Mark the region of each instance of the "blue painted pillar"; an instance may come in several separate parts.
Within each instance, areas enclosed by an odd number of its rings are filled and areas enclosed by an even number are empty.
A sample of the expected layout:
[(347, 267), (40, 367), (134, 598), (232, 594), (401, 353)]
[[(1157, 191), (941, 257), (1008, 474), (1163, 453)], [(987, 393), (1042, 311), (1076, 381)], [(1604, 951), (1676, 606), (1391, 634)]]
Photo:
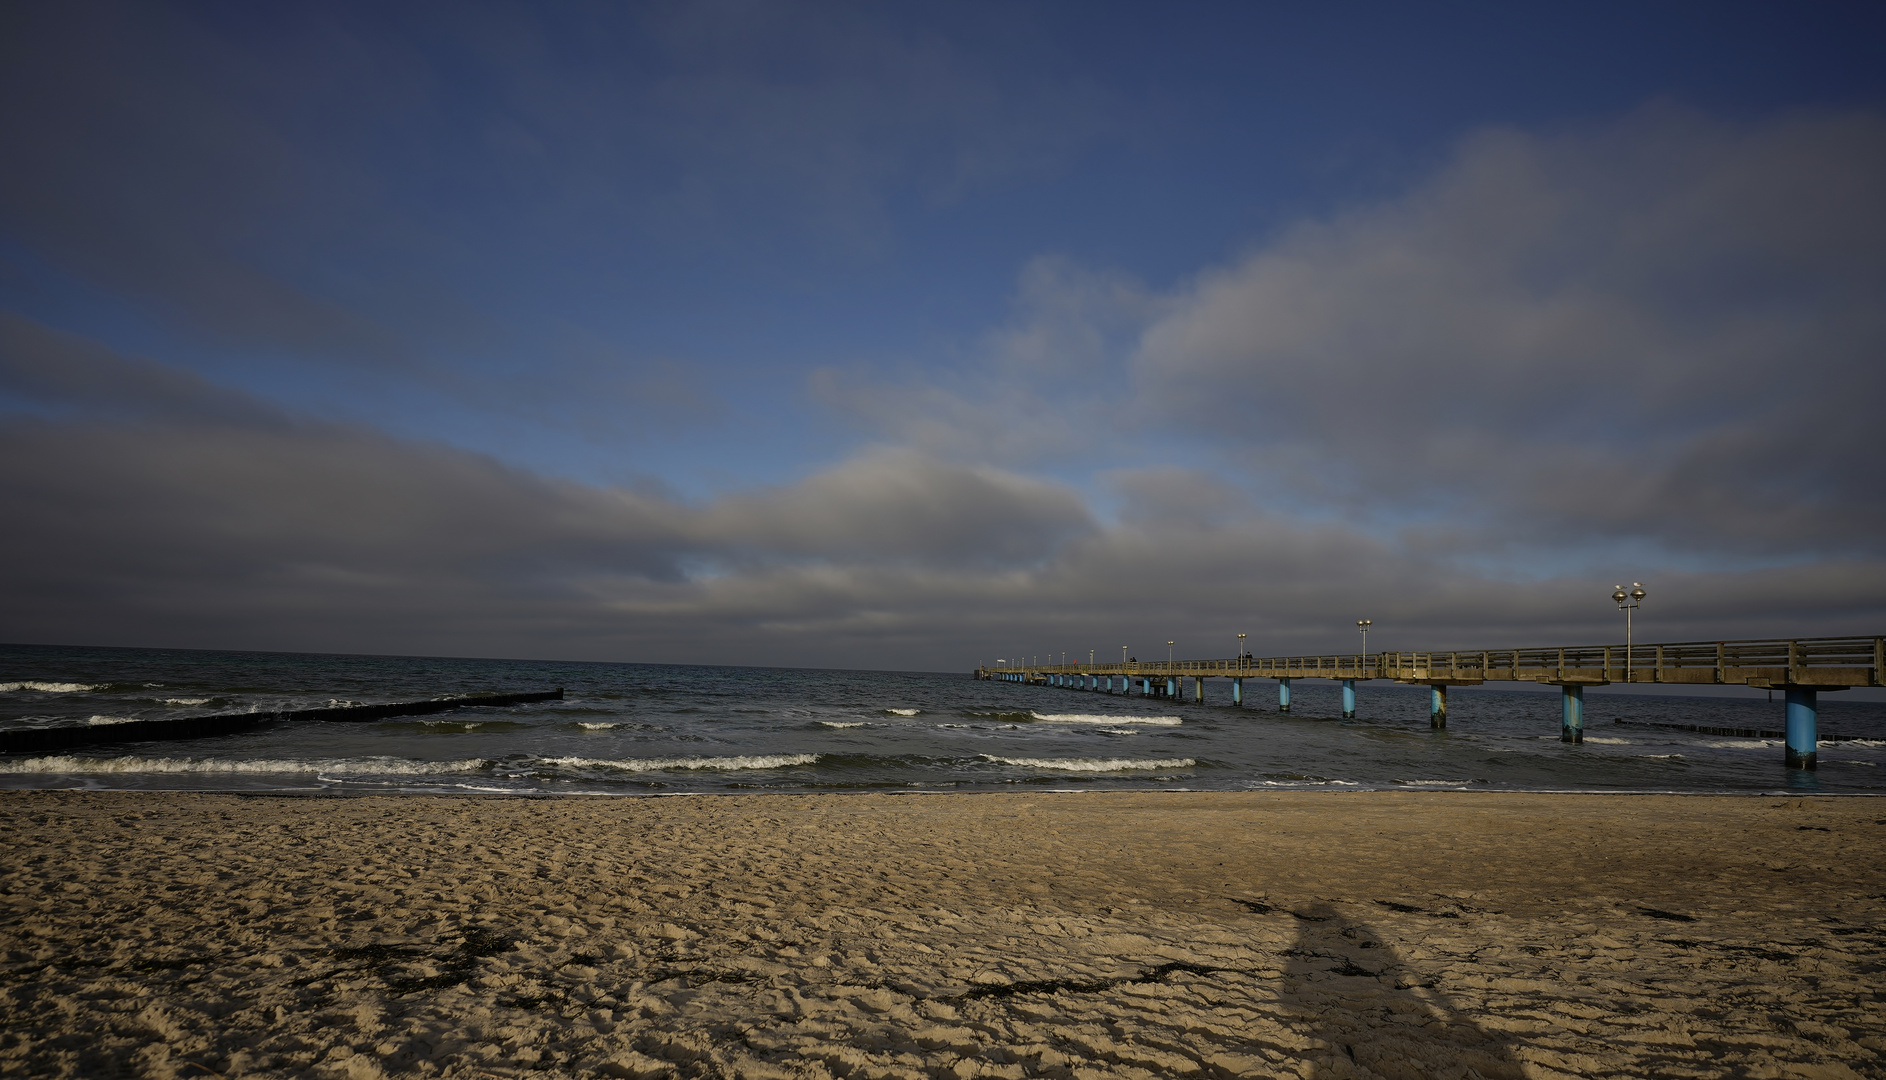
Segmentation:
[(1279, 712), (1284, 713), (1290, 712), (1291, 682), (1290, 678), (1279, 678)]
[(1346, 678), (1342, 683), (1342, 706), (1344, 719), (1354, 719), (1356, 707), (1355, 680)]
[(1446, 729), (1447, 689), (1446, 684), (1431, 684), (1431, 729)]
[(1179, 695), (1176, 687), (1177, 681), (1174, 677), (1168, 676), (1166, 682), (1166, 698), (1175, 698)]
[(1242, 706), (1242, 690), (1243, 678), (1232, 678), (1232, 701), (1235, 706)]
[(1151, 696), (1151, 685), (1149, 677), (1142, 677), (1141, 682), (1141, 690), (1142, 696)]
[(1789, 688), (1785, 691), (1786, 731), (1786, 744), (1785, 763), (1787, 768), (1817, 770), (1817, 690)]
[(1582, 744), (1584, 724), (1583, 719), (1583, 686), (1566, 685), (1562, 686), (1562, 742)]

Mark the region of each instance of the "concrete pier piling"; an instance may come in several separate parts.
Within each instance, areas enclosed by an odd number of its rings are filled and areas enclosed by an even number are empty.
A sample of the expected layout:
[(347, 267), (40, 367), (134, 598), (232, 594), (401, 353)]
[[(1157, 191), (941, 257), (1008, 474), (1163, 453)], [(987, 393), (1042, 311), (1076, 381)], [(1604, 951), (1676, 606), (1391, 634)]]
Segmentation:
[(1344, 679), (1342, 683), (1342, 714), (1344, 719), (1354, 719), (1356, 710), (1356, 702), (1355, 679)]
[(1291, 700), (1291, 680), (1287, 678), (1278, 678), (1279, 688), (1279, 713), (1289, 713)]
[(1242, 700), (1243, 678), (1234, 678), (1231, 680), (1232, 686), (1232, 702), (1234, 706), (1242, 706)]
[(1447, 684), (1432, 684), (1431, 689), (1431, 700), (1430, 715), (1431, 729), (1445, 729), (1447, 725)]
[(1582, 744), (1584, 730), (1583, 685), (1562, 685), (1562, 725), (1561, 738), (1564, 743)]
[(1817, 690), (1801, 688), (1787, 688), (1785, 692), (1785, 726), (1786, 736), (1785, 765), (1791, 769), (1816, 770), (1818, 734), (1817, 727)]

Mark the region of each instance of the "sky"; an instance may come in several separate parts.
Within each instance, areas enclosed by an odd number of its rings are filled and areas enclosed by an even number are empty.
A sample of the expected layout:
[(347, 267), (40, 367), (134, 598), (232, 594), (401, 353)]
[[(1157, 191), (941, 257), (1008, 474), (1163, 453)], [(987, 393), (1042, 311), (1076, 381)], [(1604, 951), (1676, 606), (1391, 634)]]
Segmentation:
[(1360, 649), (1355, 619), (1373, 618), (1370, 649), (1488, 648), (1621, 641), (1613, 585), (1644, 582), (1638, 641), (1886, 632), (1886, 11), (1867, 4), (470, 3), (76, 3), (0, 7), (0, 641), (934, 670), (1051, 654), (1231, 656), (1240, 632), (1257, 655)]

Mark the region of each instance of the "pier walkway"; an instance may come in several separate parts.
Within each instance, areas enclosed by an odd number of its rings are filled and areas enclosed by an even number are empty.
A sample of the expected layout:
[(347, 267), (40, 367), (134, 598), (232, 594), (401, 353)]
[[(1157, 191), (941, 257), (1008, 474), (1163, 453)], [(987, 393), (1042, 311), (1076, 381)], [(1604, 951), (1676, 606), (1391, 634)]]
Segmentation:
[(1126, 694), (1160, 697), (1180, 698), (1185, 678), (1192, 679), (1194, 700), (1204, 702), (1206, 680), (1224, 678), (1230, 683), (1231, 705), (1243, 705), (1245, 678), (1273, 679), (1278, 683), (1280, 712), (1289, 712), (1291, 682), (1299, 678), (1340, 681), (1345, 719), (1355, 715), (1356, 683), (1381, 679), (1431, 686), (1431, 725), (1445, 728), (1447, 687), (1505, 681), (1542, 683), (1563, 688), (1562, 740), (1576, 744), (1583, 741), (1583, 695), (1585, 688), (1620, 683), (1683, 685), (1734, 685), (1785, 692), (1786, 764), (1793, 768), (1816, 768), (1818, 693), (1881, 685), (1886, 665), (1886, 636), (1774, 639), (1539, 648), (1338, 654), (1137, 662), (981, 667), (976, 678)]

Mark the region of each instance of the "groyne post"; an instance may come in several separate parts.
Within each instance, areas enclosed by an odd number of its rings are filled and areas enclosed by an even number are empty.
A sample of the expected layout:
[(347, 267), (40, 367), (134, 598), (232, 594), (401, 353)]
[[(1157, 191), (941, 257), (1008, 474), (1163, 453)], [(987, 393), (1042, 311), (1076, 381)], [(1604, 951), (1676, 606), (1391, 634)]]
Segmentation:
[(1561, 738), (1564, 743), (1582, 744), (1584, 730), (1583, 703), (1584, 686), (1565, 683), (1562, 687), (1562, 727)]
[(1813, 689), (1795, 688), (1785, 689), (1785, 764), (1788, 769), (1817, 770), (1817, 691)]

